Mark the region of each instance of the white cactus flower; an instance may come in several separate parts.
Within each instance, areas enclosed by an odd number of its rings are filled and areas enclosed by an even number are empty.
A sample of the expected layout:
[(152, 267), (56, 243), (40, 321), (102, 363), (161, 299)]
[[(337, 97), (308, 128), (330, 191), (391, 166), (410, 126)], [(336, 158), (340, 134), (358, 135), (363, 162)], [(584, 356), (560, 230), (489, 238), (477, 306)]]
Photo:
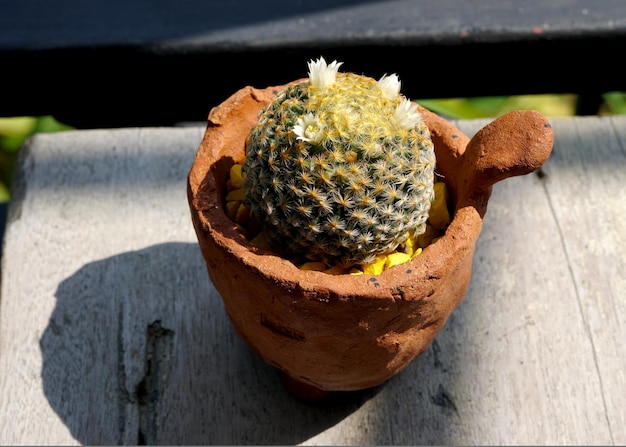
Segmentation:
[(379, 79), (378, 83), (379, 87), (383, 90), (384, 95), (389, 99), (394, 99), (399, 95), (401, 83), (397, 75), (395, 73), (390, 75), (384, 75)]
[(304, 116), (304, 118), (298, 118), (297, 123), (293, 128), (294, 133), (297, 135), (297, 139), (316, 144), (320, 143), (324, 134), (324, 124), (320, 122), (319, 118), (313, 114), (309, 113)]
[(321, 57), (316, 61), (312, 60), (308, 62), (309, 72), (309, 79), (312, 86), (323, 89), (331, 85), (335, 82), (338, 69), (343, 62), (334, 61), (328, 65), (323, 57)]
[(396, 123), (399, 127), (404, 129), (409, 130), (415, 127), (422, 119), (421, 115), (417, 109), (417, 105), (405, 97), (396, 108), (394, 115), (394, 119)]

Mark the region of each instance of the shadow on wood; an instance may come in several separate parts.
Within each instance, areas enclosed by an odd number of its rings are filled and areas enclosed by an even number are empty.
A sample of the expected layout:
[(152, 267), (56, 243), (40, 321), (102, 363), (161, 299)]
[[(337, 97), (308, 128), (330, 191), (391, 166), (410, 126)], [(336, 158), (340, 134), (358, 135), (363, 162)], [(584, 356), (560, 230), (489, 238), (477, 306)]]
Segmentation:
[[(84, 444), (293, 444), (301, 442), (335, 424), (360, 407), (376, 390), (354, 393), (337, 394), (327, 401), (314, 406), (295, 401), (282, 387), (274, 370), (258, 360), (239, 339), (231, 328), (219, 298), (208, 282), (197, 244), (189, 243), (166, 243), (96, 261), (86, 265), (61, 283), (56, 292), (57, 304), (40, 341), (43, 360), (42, 376), (45, 394), (50, 404), (78, 441)], [(191, 284), (205, 284), (195, 289)]]

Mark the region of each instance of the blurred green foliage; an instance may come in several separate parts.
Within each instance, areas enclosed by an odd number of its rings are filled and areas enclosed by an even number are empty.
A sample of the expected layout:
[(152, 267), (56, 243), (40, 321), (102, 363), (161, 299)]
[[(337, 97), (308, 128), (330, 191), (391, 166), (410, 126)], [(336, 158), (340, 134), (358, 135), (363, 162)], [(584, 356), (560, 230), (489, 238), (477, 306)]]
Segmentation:
[(473, 98), (458, 98), (427, 100), (416, 100), (419, 104), (428, 109), (452, 119), (463, 119), (494, 118), (514, 110), (534, 109), (548, 117), (570, 116), (575, 114), (577, 95), (525, 95), (520, 96), (481, 97)]
[[(421, 105), (450, 119), (468, 119), (496, 117), (513, 110), (528, 109), (536, 110), (548, 117), (569, 116), (575, 115), (577, 95), (559, 94), (561, 95), (534, 95), (440, 99), (416, 100)], [(18, 151), (26, 139), (37, 133), (73, 130), (73, 128), (56, 120), (50, 115), (40, 117), (18, 117), (0, 118), (0, 203), (10, 200), (10, 188), (14, 165)], [(626, 114), (626, 92), (610, 92), (603, 95), (603, 101), (599, 111), (599, 115)]]
[(626, 114), (626, 92), (609, 92), (603, 95), (603, 103), (600, 110), (599, 114), (604, 115), (621, 115)]
[(17, 155), (19, 149), (27, 138), (37, 133), (46, 132), (54, 132), (74, 129), (69, 126), (59, 122), (51, 116), (43, 116), (41, 117), (16, 117), (0, 118), (0, 203), (7, 202), (10, 198), (10, 187), (13, 173), (13, 169)]

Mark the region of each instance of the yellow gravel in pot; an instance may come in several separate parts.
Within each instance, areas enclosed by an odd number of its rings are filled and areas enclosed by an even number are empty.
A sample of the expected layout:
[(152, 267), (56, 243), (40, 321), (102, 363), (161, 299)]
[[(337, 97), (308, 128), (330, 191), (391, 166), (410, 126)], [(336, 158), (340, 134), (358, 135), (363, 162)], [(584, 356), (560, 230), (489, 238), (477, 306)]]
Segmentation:
[[(391, 253), (377, 256), (374, 262), (362, 265), (355, 265), (351, 267), (333, 266), (328, 266), (322, 261), (309, 261), (301, 263), (297, 266), (302, 270), (318, 271), (334, 275), (346, 274), (355, 275), (364, 274), (377, 275), (392, 267), (407, 262), (421, 253), (424, 248), (433, 243), (442, 235), (451, 221), (451, 217), (448, 206), (449, 198), (447, 188), (444, 182), (436, 182), (434, 186), (435, 196), (431, 206), (425, 232), (416, 237), (409, 237), (405, 243), (401, 245), (402, 251), (397, 249)], [(227, 190), (225, 200), (226, 213), (246, 234), (250, 216), (249, 210), (242, 202), (245, 191), (242, 186), (245, 174), (242, 172), (242, 164), (234, 164), (230, 169), (230, 175), (227, 181)], [(250, 243), (258, 247), (271, 250), (270, 244), (262, 231), (250, 238)]]

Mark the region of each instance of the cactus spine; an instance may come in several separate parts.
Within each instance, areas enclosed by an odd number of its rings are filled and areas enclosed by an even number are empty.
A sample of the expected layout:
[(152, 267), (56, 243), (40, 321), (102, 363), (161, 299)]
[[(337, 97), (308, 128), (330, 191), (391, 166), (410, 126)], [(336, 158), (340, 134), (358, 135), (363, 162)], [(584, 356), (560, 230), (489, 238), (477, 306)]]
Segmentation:
[(341, 63), (335, 62), (328, 64), (321, 58), (308, 63), (310, 79), (289, 86), (276, 96), (272, 102), (260, 112), (258, 122), (248, 136), (243, 166), (245, 195), (244, 202), (254, 217), (263, 224), (269, 240), (285, 249), (288, 253), (305, 254), (308, 258), (345, 266), (371, 262), (378, 255), (392, 251), (409, 237), (423, 233), (433, 197), (435, 155), (429, 132), (418, 111), (416, 105), (400, 94), (400, 82), (396, 75), (384, 76), (377, 81), (367, 76), (337, 72)]

